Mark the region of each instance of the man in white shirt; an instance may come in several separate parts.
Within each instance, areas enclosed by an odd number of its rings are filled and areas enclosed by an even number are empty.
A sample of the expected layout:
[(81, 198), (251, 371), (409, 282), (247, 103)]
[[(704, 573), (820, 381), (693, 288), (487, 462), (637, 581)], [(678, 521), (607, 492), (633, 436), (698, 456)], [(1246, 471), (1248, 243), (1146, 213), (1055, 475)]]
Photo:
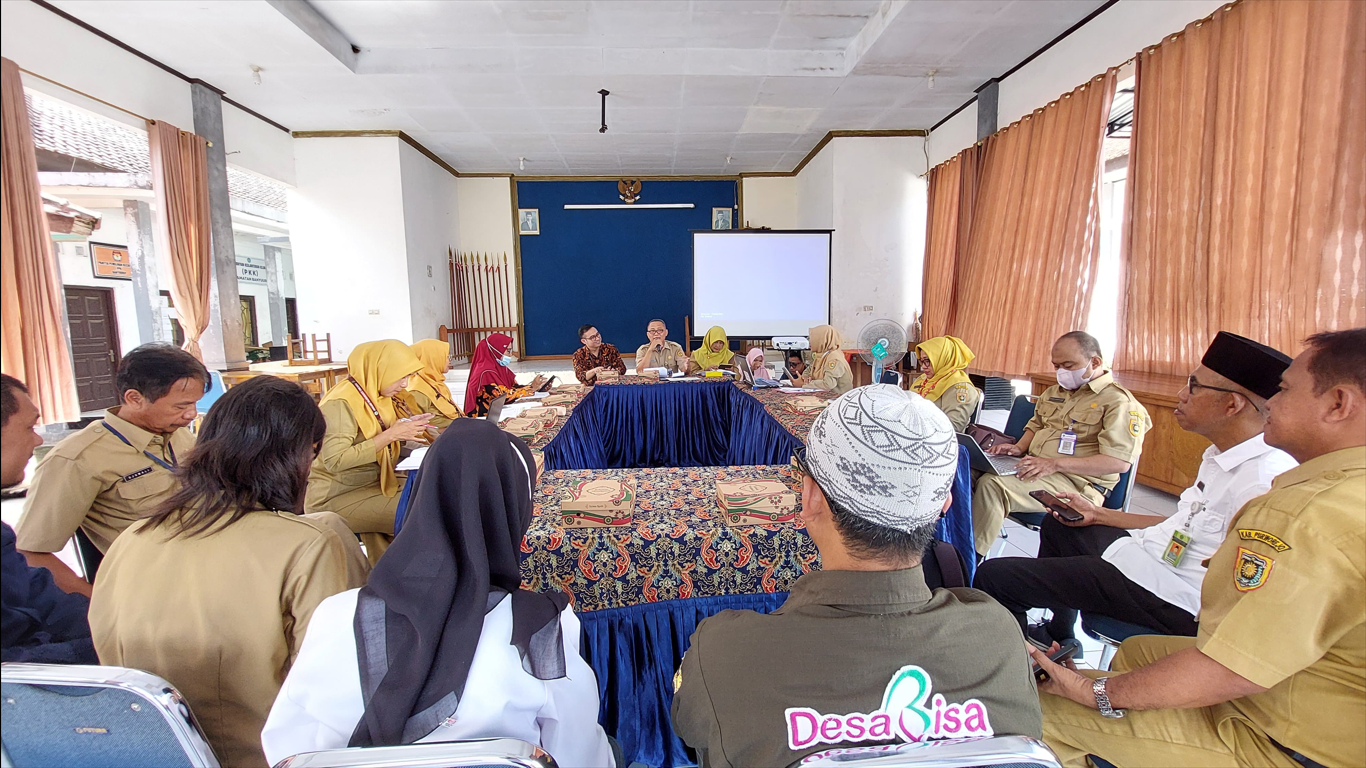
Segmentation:
[[(1084, 518), (1069, 524), (1054, 514), (1044, 518), (1038, 558), (999, 558), (986, 561), (978, 570), (973, 586), (990, 594), (1015, 614), (1028, 636), (1045, 644), (1071, 640), (1078, 610), (1092, 612), (1168, 634), (1195, 636), (1206, 561), (1222, 544), (1232, 517), (1248, 501), (1267, 492), (1275, 476), (1297, 465), (1287, 453), (1267, 445), (1263, 439), (1267, 400), (1276, 393), (1281, 373), (1290, 365), (1290, 358), (1274, 349), (1234, 334), (1220, 331), (1179, 394), (1175, 417), (1182, 428), (1208, 438), (1213, 444), (1204, 453), (1195, 484), (1181, 494), (1176, 513), (1167, 518), (1100, 508), (1079, 494), (1057, 493)], [(1050, 608), (1053, 617), (1044, 624), (1026, 627), (1026, 611), (1035, 608)]]

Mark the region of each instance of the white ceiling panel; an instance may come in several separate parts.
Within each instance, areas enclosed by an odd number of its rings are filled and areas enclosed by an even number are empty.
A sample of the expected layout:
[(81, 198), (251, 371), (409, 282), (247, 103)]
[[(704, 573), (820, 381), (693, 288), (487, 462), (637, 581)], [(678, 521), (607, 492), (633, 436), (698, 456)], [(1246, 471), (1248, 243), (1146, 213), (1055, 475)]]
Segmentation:
[[(359, 52), (349, 65), (337, 59), (265, 0), (51, 0), (62, 10), (189, 76), (210, 82), (235, 100), (294, 130), (405, 130), (462, 172), (517, 172), (518, 157), (528, 158), (526, 174), (720, 173), (789, 170), (830, 130), (928, 129), (972, 96), (983, 82), (1004, 72), (1100, 6), (1104, 0), (614, 0), (307, 0)], [(601, 88), (608, 88), (607, 134), (598, 134)], [(261, 84), (254, 83), (252, 65), (261, 68)]]

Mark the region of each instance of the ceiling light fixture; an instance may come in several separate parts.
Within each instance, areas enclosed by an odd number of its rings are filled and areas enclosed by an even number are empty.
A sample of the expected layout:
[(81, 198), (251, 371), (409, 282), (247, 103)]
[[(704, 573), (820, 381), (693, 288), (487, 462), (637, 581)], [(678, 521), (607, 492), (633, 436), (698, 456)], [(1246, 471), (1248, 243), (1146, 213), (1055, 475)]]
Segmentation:
[(250, 67), (254, 84), (258, 86), (262, 84), (261, 72), (263, 71), (263, 68), (257, 65), (252, 64)]
[(935, 76), (937, 73), (937, 69), (930, 69), (927, 74), (928, 78), (928, 89), (933, 90), (935, 85)]
[(606, 102), (606, 98), (611, 92), (605, 89), (601, 89), (597, 92), (601, 95), (601, 125), (599, 129), (599, 133), (606, 133), (608, 129), (605, 118)]

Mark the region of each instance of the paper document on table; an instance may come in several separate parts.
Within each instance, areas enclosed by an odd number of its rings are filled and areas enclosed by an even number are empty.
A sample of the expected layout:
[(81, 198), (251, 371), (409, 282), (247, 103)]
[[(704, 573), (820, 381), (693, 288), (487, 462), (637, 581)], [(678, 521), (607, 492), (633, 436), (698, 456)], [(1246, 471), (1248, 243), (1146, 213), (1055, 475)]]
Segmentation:
[(501, 416), (504, 421), (512, 418), (516, 418), (521, 415), (523, 411), (537, 405), (530, 403), (514, 403), (505, 405), (502, 411)]
[(540, 399), (548, 397), (551, 394), (548, 392), (542, 391), (540, 392), (536, 392), (531, 394), (527, 397), (531, 399)]
[(818, 392), (823, 390), (816, 388), (779, 387), (779, 391), (784, 393), (797, 394), (811, 392)]
[(396, 471), (407, 471), (419, 469), (427, 452), (430, 448), (425, 446), (416, 449), (406, 458), (396, 465)]
[(698, 381), (701, 379), (696, 376), (685, 376), (681, 377), (674, 377), (666, 380), (662, 379), (660, 381), (679, 382), (687, 382)]

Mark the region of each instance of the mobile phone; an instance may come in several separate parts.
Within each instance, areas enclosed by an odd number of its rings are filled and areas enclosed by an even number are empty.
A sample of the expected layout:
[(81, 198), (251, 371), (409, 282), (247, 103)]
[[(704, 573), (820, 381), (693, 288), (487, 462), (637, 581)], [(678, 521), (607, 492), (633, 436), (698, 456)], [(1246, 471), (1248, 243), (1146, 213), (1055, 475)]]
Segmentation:
[(551, 375), (539, 389), (538, 392), (546, 392), (550, 390), (553, 386), (558, 377)]
[(1084, 516), (1051, 493), (1045, 490), (1029, 491), (1029, 495), (1057, 514), (1064, 522), (1078, 522), (1083, 520)]
[[(1069, 643), (1061, 646), (1056, 652), (1047, 654), (1050, 661), (1058, 664), (1062, 664), (1064, 660), (1071, 658), (1075, 653), (1077, 649), (1075, 645)], [(1032, 663), (1031, 668), (1037, 683), (1042, 683), (1047, 682), (1050, 678), (1047, 672), (1037, 665), (1037, 663)]]

